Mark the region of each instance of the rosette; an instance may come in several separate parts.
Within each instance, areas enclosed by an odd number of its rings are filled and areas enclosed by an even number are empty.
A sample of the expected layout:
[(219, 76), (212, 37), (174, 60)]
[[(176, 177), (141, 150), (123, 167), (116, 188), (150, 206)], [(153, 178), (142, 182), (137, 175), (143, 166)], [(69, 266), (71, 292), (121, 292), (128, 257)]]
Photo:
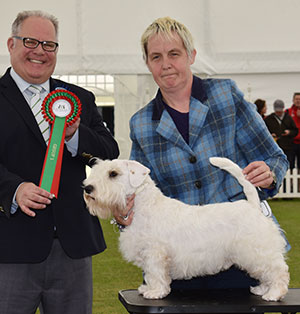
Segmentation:
[(42, 112), (45, 119), (47, 121), (52, 125), (49, 141), (45, 157), (42, 173), (40, 180), (40, 187), (50, 192), (57, 198), (60, 178), (61, 169), (65, 135), (66, 128), (74, 123), (79, 117), (81, 113), (81, 103), (78, 97), (73, 93), (64, 89), (56, 89), (47, 95), (42, 104)]

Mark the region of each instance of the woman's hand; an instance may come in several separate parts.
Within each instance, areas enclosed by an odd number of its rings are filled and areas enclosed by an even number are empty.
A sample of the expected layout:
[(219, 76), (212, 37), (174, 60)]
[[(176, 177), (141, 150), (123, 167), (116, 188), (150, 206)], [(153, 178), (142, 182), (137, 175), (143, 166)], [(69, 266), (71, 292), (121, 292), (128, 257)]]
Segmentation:
[(268, 188), (270, 187), (274, 180), (273, 177), (272, 173), (268, 165), (263, 161), (257, 161), (250, 163), (248, 166), (243, 169), (243, 173), (246, 175), (246, 179), (250, 181), (255, 187)]

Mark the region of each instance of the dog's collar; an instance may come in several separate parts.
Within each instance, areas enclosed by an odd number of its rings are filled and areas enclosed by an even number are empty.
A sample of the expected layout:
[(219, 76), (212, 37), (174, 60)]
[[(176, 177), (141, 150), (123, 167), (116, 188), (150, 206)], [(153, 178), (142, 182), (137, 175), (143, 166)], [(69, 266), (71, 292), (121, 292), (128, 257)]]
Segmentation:
[[(126, 225), (123, 225), (117, 222), (115, 218), (114, 218), (109, 222), (113, 225), (117, 226), (118, 230), (121, 232), (126, 228)], [(129, 216), (133, 210), (133, 208), (132, 208), (128, 211), (127, 215), (123, 216), (120, 215), (120, 216), (125, 222), (129, 217)]]
[[(136, 195), (143, 191), (148, 184), (148, 182), (144, 183), (138, 187), (134, 193)], [(128, 212), (126, 216), (121, 216), (122, 219), (126, 221), (133, 210), (133, 206)]]
[(145, 188), (149, 183), (147, 182), (145, 182), (137, 188), (135, 192), (135, 196), (136, 195), (143, 191)]
[[(119, 231), (122, 232), (126, 227), (127, 226), (118, 223), (114, 217), (110, 222), (112, 224), (117, 226)], [(136, 189), (135, 194), (136, 195), (143, 191), (148, 184), (148, 182), (145, 182)], [(133, 210), (133, 206), (129, 211), (126, 216), (121, 216), (123, 219), (124, 220), (126, 221)]]

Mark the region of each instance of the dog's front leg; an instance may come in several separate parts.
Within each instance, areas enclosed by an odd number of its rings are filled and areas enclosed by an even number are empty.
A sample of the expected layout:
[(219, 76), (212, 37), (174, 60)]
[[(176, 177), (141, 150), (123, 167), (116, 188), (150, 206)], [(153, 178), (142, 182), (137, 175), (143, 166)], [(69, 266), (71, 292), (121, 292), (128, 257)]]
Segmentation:
[(171, 289), (170, 290), (171, 278), (169, 272), (169, 265), (170, 261), (164, 246), (157, 245), (149, 249), (143, 250), (143, 264), (144, 278), (145, 284), (141, 285), (138, 290), (140, 294), (142, 294), (144, 298), (151, 299), (159, 299), (163, 298), (169, 294)]

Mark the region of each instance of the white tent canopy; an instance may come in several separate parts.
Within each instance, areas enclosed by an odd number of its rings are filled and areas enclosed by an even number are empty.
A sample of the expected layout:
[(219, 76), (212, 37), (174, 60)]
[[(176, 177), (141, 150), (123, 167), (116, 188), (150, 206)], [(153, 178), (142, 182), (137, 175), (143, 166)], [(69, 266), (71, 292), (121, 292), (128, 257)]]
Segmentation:
[(164, 16), (170, 16), (184, 23), (193, 34), (197, 55), (196, 60), (192, 68), (194, 72), (202, 77), (225, 77), (234, 79), (250, 101), (260, 98), (266, 99), (269, 107), (268, 113), (272, 112), (272, 104), (275, 99), (279, 98), (285, 101), (286, 107), (290, 106), (293, 93), (300, 90), (300, 42), (298, 38), (300, 7), (300, 0), (154, 0), (150, 1), (140, 0), (54, 0), (46, 2), (34, 0), (18, 3), (14, 1), (0, 4), (2, 15), (0, 22), (0, 67), (3, 74), (9, 64), (9, 59), (6, 42), (11, 32), (11, 24), (19, 11), (37, 9), (46, 11), (56, 16), (60, 21), (59, 40), (59, 55), (55, 74), (112, 74), (115, 79), (115, 113), (116, 137), (120, 144), (123, 156), (127, 157), (130, 147), (128, 136), (128, 122), (124, 123), (124, 117), (128, 118), (151, 98), (155, 92), (156, 88), (143, 61), (140, 46), (140, 38), (143, 31), (154, 19)]
[(117, 74), (142, 74), (148, 72), (142, 61), (140, 50), (140, 37), (144, 29), (155, 19), (162, 16), (170, 16), (184, 23), (190, 30), (194, 37), (195, 44), (198, 54), (193, 70), (198, 73), (219, 74), (245, 73), (294, 72), (299, 71), (300, 63), (300, 41), (296, 39), (299, 26), (300, 0), (154, 0), (150, 1), (140, 0), (68, 0), (64, 1), (54, 0), (47, 2), (32, 0), (27, 0), (26, 3), (7, 2), (0, 4), (2, 14), (0, 39), (2, 43), (0, 47), (1, 65), (2, 69), (6, 67), (7, 59), (6, 41), (10, 32), (10, 26), (18, 11), (25, 9), (39, 9), (47, 11), (57, 16), (60, 22), (60, 32), (59, 36), (60, 46), (59, 51), (60, 57), (57, 68), (57, 73), (92, 73), (99, 72)]

